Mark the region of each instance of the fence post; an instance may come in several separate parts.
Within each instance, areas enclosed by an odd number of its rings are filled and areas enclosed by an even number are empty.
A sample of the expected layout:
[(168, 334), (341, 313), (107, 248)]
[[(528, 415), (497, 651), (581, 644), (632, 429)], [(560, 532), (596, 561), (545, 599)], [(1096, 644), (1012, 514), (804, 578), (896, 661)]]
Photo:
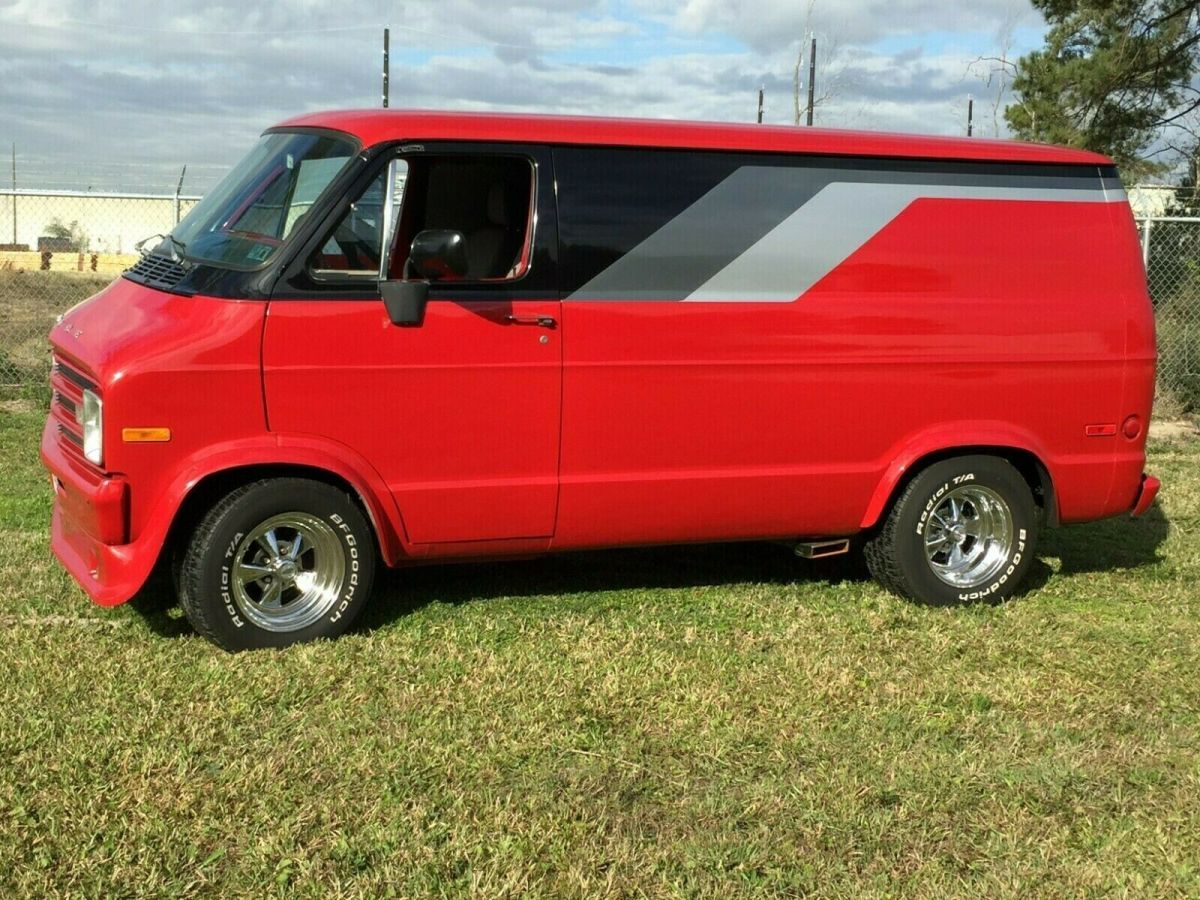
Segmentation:
[(1142, 253), (1144, 268), (1148, 273), (1150, 257), (1150, 249), (1151, 233), (1153, 225), (1153, 219), (1148, 217), (1143, 220), (1142, 247)]
[(181, 198), (182, 188), (187, 168), (186, 163), (182, 169), (176, 188), (174, 195), (174, 224), (178, 225), (181, 219)]

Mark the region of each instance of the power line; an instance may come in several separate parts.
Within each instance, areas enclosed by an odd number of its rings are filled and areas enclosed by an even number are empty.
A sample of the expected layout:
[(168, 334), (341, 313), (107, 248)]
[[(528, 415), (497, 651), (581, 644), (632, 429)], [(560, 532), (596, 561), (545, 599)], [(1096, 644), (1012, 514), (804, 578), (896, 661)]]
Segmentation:
[[(82, 29), (122, 30), (135, 32), (173, 35), (181, 38), (214, 36), (219, 37), (239, 36), (258, 37), (330, 34), (334, 33), (376, 31), (386, 26), (382, 23), (347, 26), (304, 29), (236, 30), (187, 30), (175, 28), (161, 28), (113, 22), (97, 22), (73, 19), (62, 19), (55, 23), (20, 22), (14, 24), (23, 27), (32, 27), (55, 31), (70, 31)], [(482, 36), (456, 36), (441, 32), (403, 25), (388, 24), (386, 27), (440, 40), (446, 43), (461, 43), (467, 45), (485, 45), (532, 51), (544, 51), (548, 49), (531, 44), (508, 42)]]

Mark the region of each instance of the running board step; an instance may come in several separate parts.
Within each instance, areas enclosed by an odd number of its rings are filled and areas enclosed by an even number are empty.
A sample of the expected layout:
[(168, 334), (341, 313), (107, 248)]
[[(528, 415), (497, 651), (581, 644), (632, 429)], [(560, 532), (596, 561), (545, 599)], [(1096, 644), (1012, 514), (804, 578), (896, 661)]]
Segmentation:
[(818, 559), (840, 555), (848, 553), (850, 548), (850, 539), (835, 539), (831, 540), (808, 542), (799, 542), (794, 545), (794, 551), (796, 555), (807, 559)]

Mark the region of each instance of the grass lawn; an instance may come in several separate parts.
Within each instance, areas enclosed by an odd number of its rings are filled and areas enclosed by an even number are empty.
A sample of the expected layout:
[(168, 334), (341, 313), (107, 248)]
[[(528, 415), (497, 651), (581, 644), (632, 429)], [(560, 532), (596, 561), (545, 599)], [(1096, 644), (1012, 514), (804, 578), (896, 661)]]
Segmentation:
[(52, 560), (46, 546), (50, 492), (35, 455), (41, 417), (9, 405), (0, 424), (0, 896), (664, 896), (1198, 896), (1200, 881), (1200, 443), (1156, 444), (1150, 466), (1165, 482), (1161, 508), (1142, 521), (1116, 520), (1047, 534), (1029, 593), (999, 607), (920, 608), (882, 593), (852, 560), (807, 564), (770, 545), (641, 550), (384, 575), (363, 625), (337, 643), (230, 656), (194, 636), (178, 614), (95, 609)]

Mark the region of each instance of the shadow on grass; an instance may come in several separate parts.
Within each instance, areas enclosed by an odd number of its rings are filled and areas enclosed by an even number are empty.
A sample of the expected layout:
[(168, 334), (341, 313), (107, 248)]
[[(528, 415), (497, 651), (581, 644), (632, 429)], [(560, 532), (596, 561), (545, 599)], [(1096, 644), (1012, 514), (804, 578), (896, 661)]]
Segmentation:
[[(848, 555), (812, 562), (797, 559), (786, 546), (769, 543), (736, 543), (580, 552), (526, 561), (432, 566), (381, 572), (377, 577), (375, 593), (356, 630), (373, 630), (433, 602), (453, 604), (509, 596), (555, 595), (638, 589), (666, 589), (744, 583), (784, 584), (805, 581), (834, 583), (871, 580), (860, 550), (856, 546)], [(1044, 557), (1060, 558), (1062, 575), (1136, 568), (1160, 562), (1159, 548), (1167, 537), (1169, 524), (1158, 503), (1141, 519), (1122, 517), (1043, 531), (1035, 561), (1014, 600), (1043, 587), (1055, 573)]]
[[(751, 583), (784, 584), (806, 581), (833, 583), (869, 581), (870, 577), (858, 548), (847, 555), (811, 562), (797, 559), (787, 547), (775, 543), (749, 542), (576, 552), (528, 560), (424, 566), (377, 572), (373, 595), (353, 631), (373, 631), (433, 603), (455, 604), (506, 597), (566, 595), (628, 590), (674, 589)], [(1062, 575), (1136, 568), (1160, 562), (1159, 549), (1168, 534), (1168, 521), (1157, 504), (1142, 519), (1133, 520), (1123, 517), (1042, 532), (1038, 555), (1016, 598), (1043, 587), (1054, 574), (1044, 558), (1060, 558)], [(173, 611), (149, 604), (139, 608), (150, 630), (166, 638), (193, 633), (185, 618)]]
[(813, 562), (798, 559), (787, 546), (775, 543), (747, 542), (739, 543), (691, 545), (564, 553), (530, 560), (425, 566), (377, 572), (374, 594), (354, 630), (373, 630), (434, 602), (452, 604), (514, 596), (553, 596), (629, 590), (677, 589), (743, 583), (787, 584), (807, 580), (829, 582), (866, 581), (870, 578), (860, 552)]
[(1081, 525), (1073, 525), (1044, 532), (1038, 550), (1039, 556), (1060, 558), (1062, 575), (1138, 568), (1156, 563), (1164, 559), (1158, 551), (1169, 533), (1169, 522), (1159, 504), (1155, 503), (1145, 515), (1137, 519), (1122, 516)]

